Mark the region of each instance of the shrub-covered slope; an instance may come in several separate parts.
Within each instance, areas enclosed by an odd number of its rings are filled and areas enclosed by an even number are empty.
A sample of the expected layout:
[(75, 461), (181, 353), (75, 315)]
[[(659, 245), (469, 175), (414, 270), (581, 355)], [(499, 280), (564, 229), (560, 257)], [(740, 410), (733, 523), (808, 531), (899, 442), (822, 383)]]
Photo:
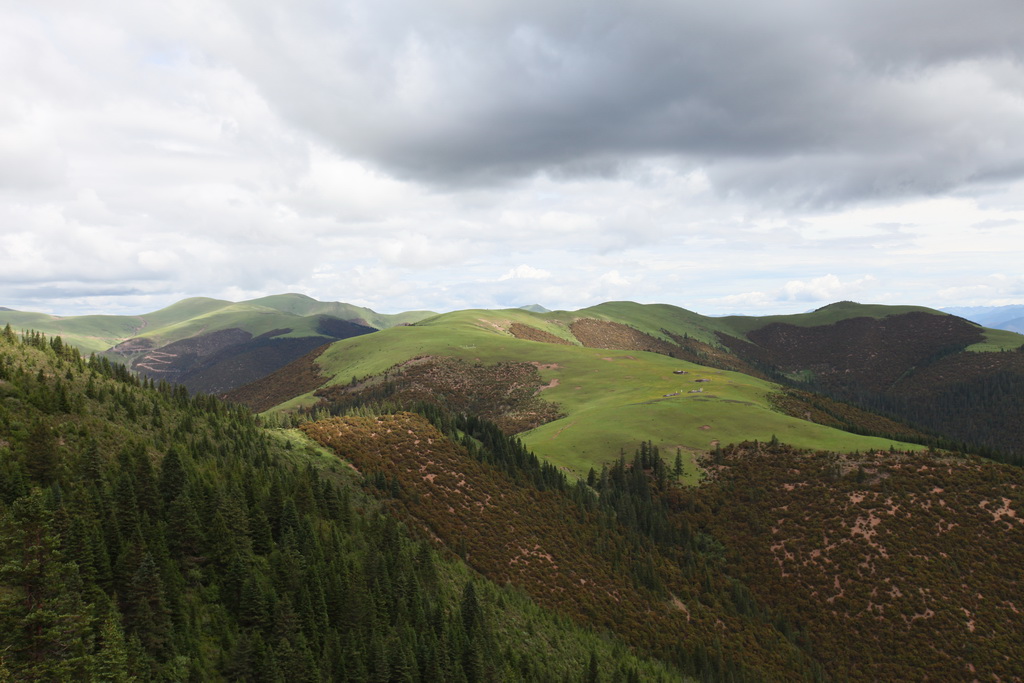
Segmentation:
[(748, 585), (757, 600), (802, 625), (826, 670), (844, 672), (850, 680), (1019, 680), (1024, 678), (1024, 645), (1019, 637), (1024, 621), (1024, 470), (971, 457), (883, 452), (848, 455), (799, 452), (785, 446), (747, 445), (727, 448), (709, 464), (713, 481), (692, 494), (707, 530), (724, 543), (729, 568)]
[[(823, 675), (812, 658), (798, 644), (799, 636), (787, 640), (767, 613), (755, 609), (745, 589), (729, 579), (718, 559), (719, 547), (711, 538), (693, 533), (681, 519), (669, 519), (657, 497), (670, 490), (662, 460), (647, 445), (631, 467), (623, 462), (609, 469), (595, 483), (601, 498), (584, 484), (570, 485), (558, 470), (537, 460), (494, 427), (470, 418), (450, 421), (437, 411), (430, 411), (445, 432), (414, 413), (337, 418), (304, 424), (303, 430), (350, 462), (375, 484), (378, 493), (411, 522), (466, 558), (470, 565), (498, 583), (519, 586), (542, 604), (597, 628), (609, 630), (643, 652), (654, 655), (707, 680), (812, 680)], [(445, 438), (445, 433), (462, 434), (462, 445)]]
[[(412, 414), (343, 417), (306, 424), (302, 429), (360, 469), (386, 503), (494, 580), (519, 586), (545, 605), (620, 635), (635, 646), (709, 680), (1018, 680), (1024, 655), (1018, 634), (1024, 623), (1020, 602), (1024, 561), (1024, 475), (1020, 469), (974, 457), (924, 452), (881, 451), (850, 454), (802, 451), (775, 442), (718, 448), (704, 463), (710, 478), (699, 487), (678, 487), (658, 451), (645, 442), (631, 460), (623, 459), (588, 476), (589, 485), (569, 483), (557, 469), (539, 461), (491, 425), (424, 409), (434, 424)], [(461, 445), (443, 438), (455, 434)]]

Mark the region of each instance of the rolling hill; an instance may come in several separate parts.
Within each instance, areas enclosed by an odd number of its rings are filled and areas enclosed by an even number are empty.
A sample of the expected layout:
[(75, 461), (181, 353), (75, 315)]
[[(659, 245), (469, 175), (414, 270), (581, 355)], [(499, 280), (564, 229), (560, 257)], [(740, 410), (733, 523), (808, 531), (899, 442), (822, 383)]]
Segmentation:
[[(576, 311), (548, 311), (538, 305), (506, 310), (465, 310), (437, 315), (419, 311), (386, 317), (367, 309), (288, 293), (237, 303), (205, 298), (188, 299), (161, 310), (137, 317), (91, 316), (64, 319), (14, 311), (0, 312), (0, 321), (59, 334), (86, 351), (116, 340), (104, 353), (144, 375), (186, 385), (189, 390), (228, 395), (259, 410), (284, 411), (363, 401), (391, 392), (396, 400), (443, 399), (499, 421), (543, 455), (579, 472), (647, 439), (691, 455), (746, 438), (779, 439), (809, 448), (872, 448), (926, 442), (1011, 459), (1022, 457), (1017, 446), (1023, 409), (1017, 396), (1024, 387), (1024, 337), (1010, 331), (985, 328), (953, 315), (917, 306), (885, 306), (840, 302), (799, 315), (710, 317), (670, 305), (609, 302)], [(441, 369), (438, 358), (471, 365), (519, 364), (490, 374), (464, 367)], [(498, 391), (504, 376), (517, 378), (504, 399)], [(470, 393), (455, 378), (472, 374)], [(515, 405), (484, 407), (491, 400)]]
[(977, 323), (988, 327), (1020, 333), (1024, 333), (1024, 306), (1020, 305), (960, 307), (942, 309), (949, 313), (960, 316)]
[(301, 294), (282, 294), (237, 303), (202, 297), (185, 299), (160, 310), (137, 316), (85, 316), (63, 317), (13, 311), (0, 311), (0, 325), (9, 324), (16, 330), (31, 329), (60, 337), (85, 352), (102, 353), (144, 375), (185, 385), (192, 392), (221, 393), (264, 376), (325, 343), (431, 317), (432, 312), (407, 312), (393, 315), (379, 314), (369, 309), (336, 302), (321, 302)]
[[(683, 449), (689, 457), (720, 444), (751, 438), (770, 439), (773, 434), (808, 447), (887, 448), (892, 442), (847, 434), (773, 411), (768, 397), (777, 389), (764, 379), (694, 363), (714, 356), (718, 348), (695, 340), (705, 319), (693, 314), (678, 316), (672, 307), (644, 307), (633, 304), (611, 304), (583, 311), (538, 314), (520, 309), (497, 311), (469, 310), (440, 315), (410, 326), (381, 331), (370, 338), (356, 338), (334, 344), (317, 356), (315, 364), (323, 379), (320, 388), (281, 404), (279, 411), (318, 403), (344, 405), (360, 398), (443, 401), (453, 409), (474, 412), (505, 424), (539, 455), (581, 473), (650, 438), (664, 450)], [(693, 344), (684, 348), (663, 332), (659, 338), (645, 332), (674, 328), (673, 334)], [(692, 360), (669, 357), (672, 352)]]

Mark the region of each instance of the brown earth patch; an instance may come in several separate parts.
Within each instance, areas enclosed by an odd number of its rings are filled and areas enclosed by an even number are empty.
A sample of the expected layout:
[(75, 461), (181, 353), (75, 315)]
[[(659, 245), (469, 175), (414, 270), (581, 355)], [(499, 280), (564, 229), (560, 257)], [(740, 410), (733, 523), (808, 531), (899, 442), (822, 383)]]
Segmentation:
[(573, 345), (570, 341), (553, 334), (544, 330), (517, 322), (512, 322), (508, 331), (515, 337), (519, 339), (564, 345)]

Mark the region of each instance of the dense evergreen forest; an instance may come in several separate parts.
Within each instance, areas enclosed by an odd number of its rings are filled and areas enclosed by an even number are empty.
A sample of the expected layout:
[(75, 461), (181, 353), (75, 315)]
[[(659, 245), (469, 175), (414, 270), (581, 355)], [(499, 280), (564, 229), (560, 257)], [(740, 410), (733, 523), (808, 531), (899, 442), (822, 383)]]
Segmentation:
[(639, 659), (617, 639), (581, 628), (563, 616), (543, 610), (513, 586), (497, 587), (434, 543), (412, 536), (395, 516), (363, 491), (364, 479), (297, 433), (265, 429), (245, 410), (165, 384), (156, 385), (102, 359), (85, 359), (73, 348), (31, 332), (20, 338), (7, 327), (0, 342), (0, 680), (335, 681), (679, 680), (680, 676), (656, 661)]

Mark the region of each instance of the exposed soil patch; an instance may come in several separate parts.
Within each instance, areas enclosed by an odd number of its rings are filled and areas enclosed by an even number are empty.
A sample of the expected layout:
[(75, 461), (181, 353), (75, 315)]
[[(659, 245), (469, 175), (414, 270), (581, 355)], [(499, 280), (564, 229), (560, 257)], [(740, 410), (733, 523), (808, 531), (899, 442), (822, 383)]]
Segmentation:
[(122, 342), (111, 348), (108, 352), (124, 356), (128, 356), (154, 348), (153, 340), (146, 338), (133, 338)]
[(558, 378), (554, 378), (546, 385), (542, 386), (538, 388), (538, 393), (543, 391), (547, 389), (554, 388), (560, 384), (560, 380)]
[(509, 328), (509, 332), (516, 338), (521, 339), (563, 345), (572, 345), (571, 342), (547, 331), (517, 322), (512, 322)]

